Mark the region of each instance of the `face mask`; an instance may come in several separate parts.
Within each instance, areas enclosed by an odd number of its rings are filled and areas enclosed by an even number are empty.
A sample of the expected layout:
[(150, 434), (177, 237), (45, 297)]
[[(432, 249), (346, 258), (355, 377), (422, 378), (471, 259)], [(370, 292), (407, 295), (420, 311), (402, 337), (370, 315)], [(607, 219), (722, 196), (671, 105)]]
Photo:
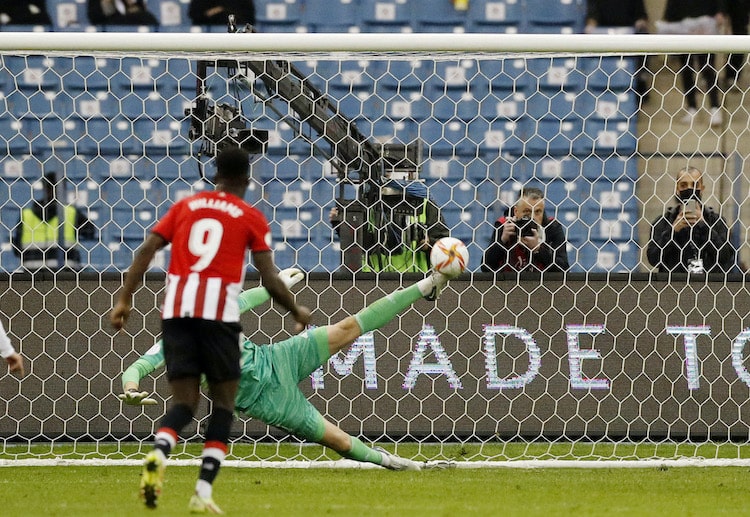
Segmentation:
[(686, 201), (690, 199), (695, 199), (701, 202), (701, 191), (693, 189), (686, 189), (678, 192), (677, 197), (682, 201)]

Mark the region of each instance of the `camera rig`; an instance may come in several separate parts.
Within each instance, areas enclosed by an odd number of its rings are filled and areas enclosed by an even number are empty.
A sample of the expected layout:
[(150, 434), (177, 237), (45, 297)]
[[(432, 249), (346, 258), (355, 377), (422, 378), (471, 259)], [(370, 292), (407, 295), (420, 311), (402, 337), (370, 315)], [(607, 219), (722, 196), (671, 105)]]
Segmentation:
[[(194, 107), (185, 111), (190, 120), (189, 138), (201, 142), (201, 153), (212, 156), (227, 146), (240, 146), (252, 154), (260, 154), (266, 152), (269, 135), (267, 130), (254, 128), (251, 120), (243, 114), (240, 98), (247, 91), (277, 117), (291, 127), (296, 135), (306, 140), (318, 153), (330, 161), (338, 179), (338, 194), (336, 200), (339, 213), (338, 227), (344, 266), (354, 272), (362, 267), (364, 233), (370, 231), (367, 223), (373, 210), (382, 215), (385, 209), (380, 191), (386, 177), (404, 176), (417, 177), (421, 160), (421, 143), (417, 140), (407, 143), (387, 143), (373, 142), (358, 129), (355, 123), (340, 112), (337, 106), (288, 60), (199, 60), (197, 67), (197, 96)], [(234, 90), (234, 103), (216, 102), (209, 97), (206, 81), (210, 69), (225, 70), (227, 81)], [(232, 33), (253, 33), (253, 28), (248, 25), (241, 29), (236, 28), (234, 17), (229, 15), (228, 31)], [(346, 185), (356, 185), (357, 199), (347, 199), (344, 194)], [(326, 148), (308, 130), (314, 131), (327, 144)], [(380, 221), (384, 218), (375, 216), (374, 220)]]

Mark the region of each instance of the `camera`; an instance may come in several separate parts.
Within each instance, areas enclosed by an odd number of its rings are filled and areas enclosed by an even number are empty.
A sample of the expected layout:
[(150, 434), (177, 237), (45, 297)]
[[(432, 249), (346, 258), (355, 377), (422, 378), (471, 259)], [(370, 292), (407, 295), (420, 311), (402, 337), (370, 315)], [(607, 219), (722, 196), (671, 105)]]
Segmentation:
[(530, 216), (526, 216), (521, 218), (517, 218), (514, 223), (518, 229), (518, 238), (529, 237), (534, 236), (534, 230), (538, 230), (538, 225)]
[(249, 128), (246, 121), (240, 113), (238, 108), (225, 103), (213, 104), (206, 99), (199, 99), (195, 108), (190, 108), (185, 111), (185, 115), (190, 117), (191, 126), (189, 132), (189, 136), (191, 140), (204, 139), (210, 151), (214, 154), (230, 146), (239, 146), (251, 154), (259, 154), (265, 151), (268, 140), (268, 131)]

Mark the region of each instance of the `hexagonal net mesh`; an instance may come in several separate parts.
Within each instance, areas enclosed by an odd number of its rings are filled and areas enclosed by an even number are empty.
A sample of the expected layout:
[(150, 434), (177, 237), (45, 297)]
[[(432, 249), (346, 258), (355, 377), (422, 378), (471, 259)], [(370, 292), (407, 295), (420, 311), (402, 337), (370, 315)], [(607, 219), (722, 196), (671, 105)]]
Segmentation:
[[(732, 86), (724, 61), (670, 54), (440, 53), (368, 52), (220, 53), (5, 52), (0, 55), (0, 178), (0, 262), (4, 321), (14, 342), (28, 360), (30, 373), (22, 382), (3, 376), (2, 454), (11, 458), (42, 456), (35, 442), (93, 443), (108, 458), (133, 458), (147, 445), (169, 399), (163, 371), (142, 381), (160, 404), (142, 409), (119, 405), (120, 373), (159, 338), (159, 305), (169, 250), (159, 253), (136, 300), (129, 334), (111, 335), (103, 318), (139, 243), (173, 202), (211, 186), (214, 151), (237, 141), (253, 149), (252, 182), (246, 198), (266, 215), (271, 227), (276, 265), (298, 267), (309, 274), (296, 296), (318, 311), (316, 325), (330, 324), (425, 276), (418, 266), (399, 271), (362, 265), (374, 256), (396, 254), (387, 244), (390, 233), (405, 248), (414, 227), (429, 238), (434, 227), (414, 213), (429, 198), (441, 215), (435, 226), (464, 241), (471, 252), (467, 273), (451, 282), (437, 303), (417, 302), (377, 331), (365, 335), (299, 385), (324, 416), (354, 435), (376, 442), (417, 443), (427, 459), (454, 457), (456, 443), (476, 445), (466, 456), (485, 460), (569, 458), (613, 459), (694, 455), (740, 457), (743, 449), (730, 443), (746, 439), (748, 373), (744, 361), (746, 291), (743, 287), (746, 181), (742, 172), (747, 115), (740, 83)], [(80, 215), (53, 222), (52, 247), (65, 239), (65, 225), (77, 226), (80, 266), (29, 273), (22, 210), (41, 198), (48, 173), (54, 173), (55, 206), (78, 206)], [(238, 419), (233, 428), (233, 452), (238, 459), (258, 459), (260, 452), (242, 447), (247, 441), (269, 444), (279, 457), (304, 456), (299, 440), (256, 420)], [(657, 219), (690, 210), (677, 197), (679, 171), (688, 166), (702, 171), (701, 217), (680, 234), (669, 221), (663, 241), (652, 226)], [(289, 323), (276, 306), (265, 304), (242, 316), (248, 338), (263, 344), (289, 338)], [(523, 214), (515, 210), (521, 188), (539, 188), (545, 209), (530, 245), (512, 231), (509, 245), (502, 229)], [(200, 442), (206, 413), (204, 408), (184, 439)], [(689, 453), (671, 446), (699, 441), (716, 445)], [(393, 206), (394, 190), (398, 202), (417, 198), (406, 216)], [(710, 235), (683, 253), (684, 239)], [(249, 264), (248, 289), (258, 283)], [(503, 255), (488, 255), (492, 247), (504, 248)]]

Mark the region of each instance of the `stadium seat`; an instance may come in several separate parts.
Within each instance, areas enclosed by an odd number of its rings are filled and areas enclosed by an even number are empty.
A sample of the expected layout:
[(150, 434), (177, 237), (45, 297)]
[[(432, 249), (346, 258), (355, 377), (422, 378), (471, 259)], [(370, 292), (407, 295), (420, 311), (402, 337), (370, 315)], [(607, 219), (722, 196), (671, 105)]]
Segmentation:
[(589, 186), (587, 182), (583, 181), (570, 181), (559, 179), (554, 179), (550, 181), (528, 184), (528, 186), (535, 186), (539, 188), (544, 192), (546, 204), (549, 208), (550, 212), (554, 209), (559, 210), (580, 209), (580, 207), (588, 195), (589, 191)]
[(88, 20), (86, 12), (86, 2), (82, 2), (74, 0), (47, 0), (47, 8), (53, 24), (54, 31), (69, 30), (80, 30), (88, 24)]
[(88, 92), (103, 91), (110, 92), (110, 79), (119, 69), (119, 61), (113, 58), (101, 58), (90, 56), (77, 56), (72, 59), (71, 71), (63, 76), (62, 80), (65, 91), (84, 91)]
[(585, 85), (585, 76), (578, 67), (578, 63), (577, 58), (571, 57), (556, 57), (554, 58), (533, 58), (526, 61), (529, 72), (533, 79), (530, 85), (533, 90), (554, 91), (562, 91), (574, 93), (581, 91)]
[(109, 179), (116, 179), (122, 182), (126, 181), (132, 178), (138, 178), (144, 181), (148, 181), (154, 177), (153, 168), (145, 168), (142, 162), (137, 169), (132, 160), (124, 157), (94, 157), (87, 160), (88, 175), (98, 183), (102, 184)]
[(432, 101), (432, 114), (437, 120), (446, 121), (455, 118), (466, 121), (471, 121), (478, 117), (480, 113), (480, 103), (471, 92), (465, 91), (449, 94), (441, 95)]
[(544, 207), (548, 217), (551, 217), (558, 221), (564, 228), (567, 242), (578, 247), (582, 244), (590, 241), (590, 234), (593, 221), (583, 219), (581, 216), (582, 209), (578, 207), (551, 207)]
[(544, 119), (528, 123), (528, 131), (529, 137), (525, 144), (525, 153), (530, 156), (562, 156), (572, 154), (574, 142), (580, 140), (582, 124), (580, 119), (573, 118), (565, 120)]
[(611, 217), (602, 217), (595, 219), (589, 237), (593, 242), (637, 242), (637, 229), (633, 214), (621, 213)]
[(529, 72), (526, 59), (515, 57), (510, 58), (487, 60), (480, 60), (477, 62), (478, 70), (476, 81), (472, 84), (472, 88), (483, 85), (481, 84), (485, 79), (491, 93), (498, 87), (503, 93), (509, 90), (514, 91), (524, 91), (531, 92), (536, 90), (535, 78)]
[(514, 88), (506, 89), (494, 85), (489, 93), (479, 100), (480, 108), (480, 116), (491, 120), (498, 119), (515, 120), (527, 114), (529, 107), (525, 92), (517, 90)]
[(259, 32), (295, 32), (301, 24), (301, 8), (302, 0), (254, 0), (256, 16), (256, 26)]
[(377, 68), (378, 78), (376, 85), (377, 91), (385, 90), (396, 91), (422, 91), (423, 85), (426, 81), (434, 72), (434, 61), (428, 60), (395, 60), (391, 61), (378, 62)]
[(433, 0), (411, 0), (412, 20), (412, 25), (414, 32), (464, 32), (467, 21), (467, 14), (465, 10), (459, 10), (455, 8), (452, 2), (437, 2)]
[(587, 90), (576, 95), (575, 101), (576, 111), (579, 116), (584, 119), (592, 118), (594, 119), (615, 121), (634, 120), (637, 116), (639, 108), (639, 102), (637, 94), (633, 91), (627, 91), (615, 92), (611, 91), (595, 92)]
[(635, 70), (635, 57), (619, 56), (600, 56), (598, 57), (584, 57), (580, 58), (580, 66), (587, 78), (587, 89), (593, 92), (613, 91), (618, 93), (633, 89)]
[(591, 118), (582, 122), (583, 131), (581, 137), (576, 140), (574, 146), (574, 153), (580, 156), (588, 156), (592, 151), (600, 156), (629, 156), (635, 153), (637, 148), (636, 121), (616, 121), (600, 120)]
[(613, 181), (606, 179), (599, 179), (591, 182), (591, 203), (587, 206), (596, 214), (607, 213), (618, 213), (637, 214), (638, 210), (638, 202), (635, 192), (635, 182), (628, 180)]
[(304, 7), (301, 14), (301, 23), (305, 25), (311, 32), (348, 32), (350, 28), (358, 26), (359, 20), (358, 12), (359, 6), (359, 2), (355, 0), (305, 0)]
[(263, 185), (263, 199), (275, 208), (289, 208), (298, 207), (310, 199), (310, 185), (300, 181), (283, 182), (278, 180), (272, 180)]
[(472, 142), (478, 144), (478, 153), (486, 158), (505, 154), (518, 155), (522, 152), (527, 130), (527, 120), (494, 120), (475, 119), (468, 124), (468, 139)]
[(94, 156), (107, 155), (124, 156), (130, 154), (143, 154), (143, 141), (136, 136), (131, 122), (123, 117), (119, 117), (111, 120), (99, 119), (91, 119), (86, 122), (87, 133), (74, 143), (78, 152), (86, 156)]
[(188, 13), (190, 2), (189, 0), (146, 0), (146, 6), (148, 10), (156, 16), (159, 21), (158, 31), (163, 31), (168, 28), (175, 27), (189, 26), (191, 23)]
[(478, 153), (479, 143), (483, 136), (474, 141), (469, 140), (468, 129), (468, 123), (459, 119), (455, 119), (443, 122), (435, 119), (430, 119), (419, 123), (419, 131), (418, 136), (424, 143), (425, 147), (425, 151), (430, 157), (441, 156), (477, 156)]
[(363, 32), (412, 32), (411, 22), (412, 18), (411, 13), (411, 4), (409, 0), (360, 0), (359, 15), (359, 23), (360, 27)]
[(582, 0), (526, 0), (525, 4), (525, 21), (530, 26), (542, 26), (557, 27), (568, 26), (573, 27), (574, 32), (579, 32), (583, 29), (585, 14), (585, 2)]
[(524, 32), (523, 21), (523, 2), (520, 0), (470, 0), (467, 15), (467, 32), (494, 33)]
[(529, 95), (526, 101), (527, 113), (530, 117), (537, 120), (542, 119), (563, 120), (582, 115), (577, 110), (580, 94), (566, 91), (551, 91), (539, 90)]
[(602, 245), (595, 243), (584, 243), (579, 246), (574, 253), (568, 253), (571, 264), (571, 272), (632, 272), (638, 268), (640, 249), (633, 243), (617, 243), (609, 242)]
[(585, 178), (593, 180), (602, 179), (608, 179), (612, 181), (622, 180), (626, 180), (635, 182), (638, 176), (637, 163), (638, 157), (631, 157), (613, 156), (604, 158), (596, 156), (591, 156), (582, 159), (582, 174)]
[(442, 180), (450, 183), (454, 183), (466, 179), (466, 166), (462, 162), (455, 158), (432, 158), (425, 160), (422, 169), (422, 179), (433, 182), (438, 180)]
[(564, 155), (559, 156), (539, 156), (528, 159), (528, 165), (530, 169), (530, 177), (540, 181), (547, 181), (556, 179), (569, 180), (575, 180), (581, 177), (582, 163), (581, 159), (572, 156)]

